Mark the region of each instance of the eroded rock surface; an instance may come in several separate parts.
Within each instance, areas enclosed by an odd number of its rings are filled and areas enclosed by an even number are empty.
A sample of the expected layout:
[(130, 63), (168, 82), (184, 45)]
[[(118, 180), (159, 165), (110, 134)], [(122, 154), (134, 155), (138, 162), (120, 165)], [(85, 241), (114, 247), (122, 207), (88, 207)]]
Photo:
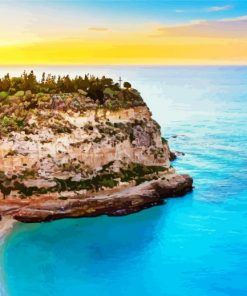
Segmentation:
[[(160, 127), (152, 118), (151, 113), (137, 92), (133, 95), (131, 89), (118, 92), (123, 96), (121, 108), (115, 109), (110, 107), (113, 101), (105, 101), (105, 105), (99, 105), (79, 92), (75, 98), (70, 94), (46, 96), (44, 102), (35, 101), (36, 103), (25, 118), (25, 125), (20, 129), (17, 124), (12, 127), (4, 126), (4, 130), (0, 134), (0, 215), (11, 215), (19, 221), (28, 222), (44, 221), (66, 217), (93, 216), (104, 214), (109, 215), (122, 215), (138, 211), (156, 204), (162, 203), (163, 198), (182, 195), (192, 189), (192, 179), (186, 175), (177, 175), (175, 171), (170, 165), (170, 161), (175, 157), (165, 139), (161, 138)], [(7, 124), (13, 120), (5, 117), (1, 120)], [(123, 107), (125, 96), (128, 96), (128, 106)], [(67, 107), (66, 100), (70, 100), (70, 108)]]
[(16, 201), (11, 199), (3, 201), (0, 205), (0, 210), (3, 215), (12, 215), (16, 220), (24, 222), (37, 222), (46, 221), (68, 217), (83, 217), (96, 216), (104, 214), (112, 216), (117, 216), (126, 215), (156, 205), (163, 203), (164, 198), (175, 197), (181, 196), (192, 190), (192, 178), (187, 175), (171, 175), (164, 179), (149, 181), (136, 186), (129, 187), (118, 191), (107, 194), (103, 192), (99, 194), (88, 196), (84, 196), (69, 198), (65, 200), (57, 199), (52, 199), (48, 196), (27, 201), (20, 200)]

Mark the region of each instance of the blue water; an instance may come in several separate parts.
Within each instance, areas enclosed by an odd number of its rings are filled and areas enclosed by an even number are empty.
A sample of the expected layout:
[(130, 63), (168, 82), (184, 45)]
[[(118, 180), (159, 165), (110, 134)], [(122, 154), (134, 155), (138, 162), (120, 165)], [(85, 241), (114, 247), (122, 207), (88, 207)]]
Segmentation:
[[(185, 152), (185, 156), (179, 158), (173, 164), (179, 172), (186, 172), (194, 177), (195, 190), (184, 198), (169, 200), (166, 205), (152, 208), (130, 216), (111, 218), (103, 216), (97, 218), (67, 219), (43, 224), (18, 224), (1, 247), (1, 257), (4, 285), (9, 296), (65, 296), (69, 295), (106, 296), (132, 296), (136, 295), (175, 296), (247, 296), (247, 290), (247, 112), (247, 67), (100, 67), (88, 68), (62, 67), (49, 69), (53, 72), (71, 73), (84, 72), (107, 74), (117, 78), (121, 75), (123, 79), (131, 81), (141, 92), (153, 113), (154, 118), (162, 125), (162, 134), (169, 138), (172, 149)], [(8, 72), (17, 73), (21, 69), (9, 67)], [(39, 73), (44, 69), (38, 68)], [(0, 69), (3, 73), (7, 69)]]

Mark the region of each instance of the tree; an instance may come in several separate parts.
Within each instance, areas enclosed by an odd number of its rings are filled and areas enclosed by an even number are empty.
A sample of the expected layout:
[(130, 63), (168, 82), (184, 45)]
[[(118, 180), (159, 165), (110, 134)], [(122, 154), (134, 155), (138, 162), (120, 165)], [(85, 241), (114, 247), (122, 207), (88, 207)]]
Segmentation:
[[(62, 92), (63, 93), (71, 93), (76, 92), (81, 89), (88, 93), (88, 92), (92, 95), (92, 99), (97, 100), (98, 98), (101, 103), (104, 103), (103, 93), (104, 89), (108, 88), (114, 91), (121, 91), (120, 87), (118, 83), (114, 83), (112, 79), (104, 76), (100, 78), (93, 75), (86, 74), (85, 76), (77, 76), (72, 79), (69, 75), (56, 77), (56, 76), (49, 74), (43, 73), (40, 79), (38, 81), (33, 71), (30, 71), (28, 74), (25, 70), (20, 77), (12, 77), (8, 74), (1, 78), (0, 79), (0, 93), (2, 93), (1, 97), (6, 94), (7, 97), (9, 95), (18, 97), (17, 93), (22, 92), (31, 91), (33, 96), (38, 93), (44, 93), (53, 94)], [(131, 87), (131, 84), (126, 81), (124, 85), (127, 89)]]
[(3, 195), (3, 199), (6, 199), (6, 196), (10, 194), (11, 192), (11, 188), (7, 186), (3, 186), (5, 185), (1, 183), (0, 186), (0, 191), (1, 191)]
[(42, 75), (41, 82), (41, 86), (43, 86), (44, 88), (46, 77), (45, 76), (45, 72), (43, 72)]
[(3, 199), (5, 199), (7, 195), (9, 195), (11, 192), (11, 182), (5, 175), (1, 170), (0, 172), (0, 191), (1, 191), (3, 195)]
[(25, 90), (31, 90), (33, 93), (36, 89), (36, 83), (37, 85), (36, 76), (34, 74), (33, 70), (28, 74), (27, 79), (27, 89)]
[(101, 87), (96, 85), (97, 84), (92, 84), (88, 90), (88, 96), (95, 101), (98, 100), (99, 100), (100, 104), (104, 104), (104, 95), (103, 91)]
[(124, 82), (123, 86), (127, 89), (131, 88), (133, 86), (128, 82)]
[(10, 75), (8, 74), (7, 73), (1, 81), (1, 87), (2, 91), (8, 91), (11, 86), (11, 84)]

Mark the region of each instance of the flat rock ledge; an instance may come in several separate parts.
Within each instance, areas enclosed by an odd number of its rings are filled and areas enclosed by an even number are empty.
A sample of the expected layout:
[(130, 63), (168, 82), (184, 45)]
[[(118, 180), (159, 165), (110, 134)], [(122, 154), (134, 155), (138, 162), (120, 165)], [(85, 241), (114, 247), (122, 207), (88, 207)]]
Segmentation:
[(45, 199), (9, 200), (8, 199), (0, 201), (0, 215), (4, 216), (8, 215), (19, 221), (28, 223), (35, 222), (49, 221), (69, 217), (93, 217), (101, 215), (116, 216), (121, 216), (133, 213), (153, 206), (162, 204), (165, 198), (176, 197), (182, 196), (191, 191), (193, 187), (193, 179), (188, 175), (173, 175), (164, 179), (160, 179), (146, 182), (139, 185), (123, 189), (113, 193), (107, 193), (103, 192), (94, 196), (84, 197), (75, 197), (64, 200), (60, 199), (49, 199), (49, 196)]

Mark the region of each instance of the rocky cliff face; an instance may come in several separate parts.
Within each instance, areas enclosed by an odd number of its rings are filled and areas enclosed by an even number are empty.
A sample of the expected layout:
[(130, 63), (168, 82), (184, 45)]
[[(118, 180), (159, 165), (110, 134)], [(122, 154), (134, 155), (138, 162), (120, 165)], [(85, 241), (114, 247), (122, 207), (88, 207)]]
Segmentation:
[(78, 196), (71, 197), (64, 200), (45, 197), (37, 199), (3, 201), (0, 205), (1, 213), (11, 215), (17, 220), (23, 222), (37, 222), (48, 221), (68, 217), (89, 217), (101, 215), (118, 216), (126, 215), (132, 213), (157, 205), (164, 204), (164, 198), (168, 198), (181, 196), (192, 190), (192, 179), (187, 175), (168, 175), (167, 177), (143, 183), (137, 186), (133, 186), (109, 193), (104, 191), (98, 194), (92, 195), (86, 197)]
[[(114, 210), (116, 194), (110, 193), (111, 198), (105, 196), (103, 210), (81, 210), (87, 207), (87, 198), (95, 196), (97, 192), (107, 190), (119, 190), (123, 187), (134, 186), (147, 181), (164, 178), (164, 181), (145, 189), (145, 197), (150, 188), (153, 198), (147, 200), (143, 197), (138, 200), (136, 207), (128, 206), (127, 208), (136, 210), (153, 203), (157, 203), (160, 198), (176, 192), (180, 195), (192, 189), (192, 180), (188, 177), (178, 178), (172, 191), (165, 192), (165, 183), (174, 172), (170, 165), (170, 150), (168, 144), (161, 140), (160, 127), (152, 118), (149, 110), (145, 104), (134, 104), (125, 108), (121, 107), (116, 110), (105, 106), (97, 106), (91, 103), (90, 108), (72, 108), (68, 111), (53, 105), (62, 98), (57, 96), (51, 100), (52, 107), (36, 108), (28, 115), (22, 128), (15, 128), (2, 133), (0, 140), (0, 199), (0, 210), (3, 214), (12, 213), (18, 220), (29, 221), (38, 221), (67, 216), (79, 216), (100, 213), (106, 213), (110, 214), (132, 212), (125, 207), (135, 194), (126, 199), (125, 193), (120, 195), (122, 199), (116, 199), (119, 203)], [(43, 215), (44, 210), (52, 211), (53, 206), (55, 215)], [(161, 194), (154, 190), (157, 186), (163, 190)], [(46, 203), (53, 205), (46, 209)], [(94, 198), (90, 205), (97, 203)], [(183, 186), (176, 191), (176, 186)], [(74, 202), (69, 202), (71, 197)], [(124, 202), (121, 208), (121, 200)], [(24, 211), (23, 207), (27, 207)]]

